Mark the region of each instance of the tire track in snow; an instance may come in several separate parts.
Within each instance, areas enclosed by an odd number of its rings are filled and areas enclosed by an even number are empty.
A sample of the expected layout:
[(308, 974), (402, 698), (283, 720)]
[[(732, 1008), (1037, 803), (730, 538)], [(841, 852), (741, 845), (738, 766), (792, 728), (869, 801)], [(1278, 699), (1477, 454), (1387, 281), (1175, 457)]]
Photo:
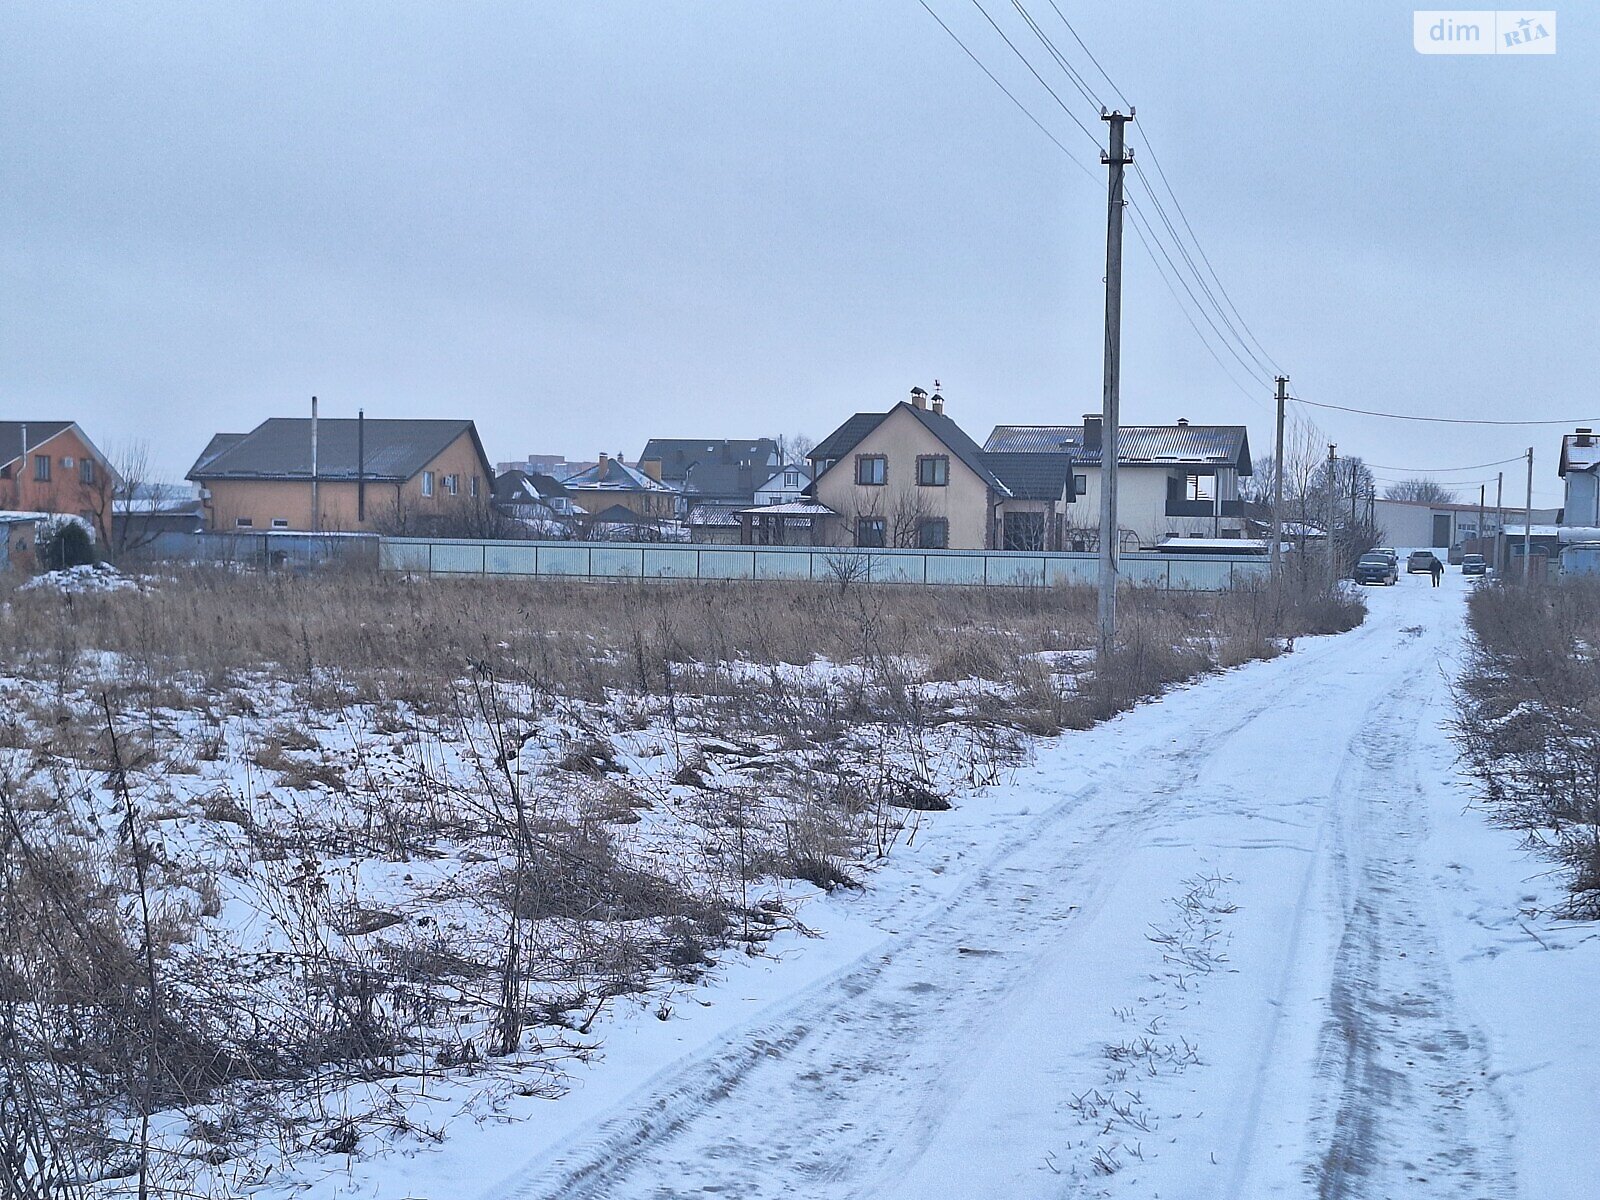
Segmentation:
[(1497, 1198), (1516, 1195), (1508, 1111), (1491, 1084), (1486, 1039), (1456, 1003), (1450, 973), (1425, 907), (1428, 878), (1412, 850), (1426, 834), (1425, 802), (1412, 749), (1426, 706), (1422, 686), (1434, 664), (1431, 653), (1365, 724), (1353, 799), (1338, 827), (1335, 852), (1345, 895), (1346, 924), (1334, 965), (1322, 1062), (1331, 1111), (1323, 1117), (1328, 1147), (1310, 1172), (1319, 1200), (1356, 1200), (1403, 1195)]
[[(1097, 785), (1064, 795), (968, 874), (950, 897), (923, 914), (918, 930), (886, 939), (877, 949), (650, 1080), (617, 1112), (564, 1143), (491, 1194), (496, 1200), (679, 1195), (660, 1180), (695, 1178), (698, 1191), (747, 1197), (867, 1195), (894, 1161), (915, 1160), (965, 1077), (982, 1068), (972, 1051), (1007, 996), (1024, 986), (1040, 961), (1063, 954), (1077, 927), (1086, 927), (1138, 841), (1166, 814), (1223, 746), (1293, 692), (1303, 695), (1324, 658), (1354, 653), (1376, 633), (1366, 626), (1286, 659), (1274, 679), (1239, 706), (1208, 708), (1173, 740), (1158, 722), (1139, 724), (1149, 754), (1131, 756), (1116, 778), (1115, 795)], [(1091, 828), (1061, 828), (1098, 803), (1108, 808)], [(1005, 952), (974, 954), (972, 941), (1005, 948)], [(1143, 722), (1138, 709), (1121, 720)], [(1041, 889), (1028, 880), (1059, 883)]]

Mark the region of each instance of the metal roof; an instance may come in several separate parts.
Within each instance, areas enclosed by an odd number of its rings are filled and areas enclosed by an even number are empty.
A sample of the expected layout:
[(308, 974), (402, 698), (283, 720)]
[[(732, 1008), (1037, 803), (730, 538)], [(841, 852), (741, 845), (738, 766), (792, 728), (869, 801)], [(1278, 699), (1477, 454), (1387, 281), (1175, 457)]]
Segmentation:
[(902, 409), (909, 413), (960, 460), (989, 486), (1004, 495), (1010, 495), (1009, 489), (986, 465), (983, 451), (949, 416), (902, 401), (884, 413), (856, 413), (813, 448), (807, 458), (814, 464), (824, 459), (840, 460), (894, 412)]
[[(1187, 425), (1123, 426), (1118, 430), (1118, 463), (1169, 465), (1236, 465), (1241, 475), (1252, 474), (1246, 429), (1242, 426)], [(1101, 453), (1084, 445), (1084, 426), (1053, 425), (1041, 426), (996, 425), (983, 447), (989, 452), (1037, 452), (1070, 454), (1076, 461), (1091, 466), (1098, 465)]]
[(651, 478), (643, 472), (614, 457), (608, 457), (605, 461), (563, 480), (562, 485), (570, 491), (670, 492), (677, 490)]
[[(229, 445), (217, 450), (218, 439), (234, 435), (216, 436), (189, 473), (188, 479), (311, 479), (311, 420), (307, 418), (271, 418)], [(462, 420), (373, 418), (364, 421), (361, 473), (371, 480), (408, 480), (464, 433), (470, 434), (481, 457), (482, 451), (472, 421)], [(324, 480), (355, 480), (358, 476), (358, 420), (346, 418), (323, 418), (318, 421), (317, 476)]]
[(993, 473), (1003, 482), (1013, 498), (1029, 500), (1071, 500), (1072, 492), (1069, 486), (1073, 472), (1073, 461), (1068, 455), (1053, 453), (985, 452), (982, 459)]
[[(0, 465), (8, 464), (23, 456), (29, 450), (38, 446), (73, 426), (74, 422), (68, 421), (0, 421)], [(24, 428), (27, 432), (27, 446), (22, 445)]]

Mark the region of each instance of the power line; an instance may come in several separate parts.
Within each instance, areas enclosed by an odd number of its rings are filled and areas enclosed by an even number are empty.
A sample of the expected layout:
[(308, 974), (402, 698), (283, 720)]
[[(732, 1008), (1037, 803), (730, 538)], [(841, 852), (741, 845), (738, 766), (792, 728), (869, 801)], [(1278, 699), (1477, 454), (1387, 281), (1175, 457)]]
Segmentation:
[(1051, 7), (1096, 68), (1125, 106), (1132, 107), (1073, 26), (1053, 0), (1048, 0)]
[(1099, 148), (1100, 144), (1098, 139), (1089, 129), (1072, 111), (1009, 37), (983, 6), (980, 0), (972, 0), (973, 4), (1001, 38), (1034, 77), (1045, 89), (1074, 124)]
[(1076, 157), (1022, 101), (995, 75), (924, 0), (919, 0), (920, 4), (961, 49), (1029, 120), (1076, 166), (1089, 178), (1098, 183), (1098, 179), (1090, 169)]
[(1028, 11), (1020, 0), (1010, 0), (1013, 6), (1038, 39), (1066, 74), (1081, 96), (1097, 109), (1104, 111), (1105, 105), (1082, 78), (1081, 74), (1074, 69)]
[(1218, 301), (1184, 244), (1184, 240), (1173, 224), (1153, 186), (1140, 165), (1136, 161), (1135, 172), (1144, 186), (1157, 213), (1206, 298), (1240, 347), (1256, 363), (1256, 368), (1265, 377), (1271, 377), (1275, 371), (1269, 360), (1265, 361), (1255, 353)]
[(1217, 353), (1183, 303), (1167, 272), (1163, 269), (1141, 227), (1145, 219), (1135, 206), (1130, 205), (1129, 211), (1134, 217), (1132, 228), (1180, 310), (1202, 344), (1229, 380), (1242, 394), (1256, 402), (1265, 403), (1239, 380)]
[(1553, 420), (1505, 420), (1435, 417), (1367, 410), (1309, 400), (1302, 397), (1290, 397), (1298, 403), (1318, 408), (1381, 418), (1419, 422), (1467, 425), (1498, 426), (1536, 426), (1575, 425), (1581, 421), (1592, 421), (1596, 418), (1585, 418)]
[(1467, 466), (1440, 468), (1422, 468), (1391, 466), (1383, 466), (1375, 464), (1366, 464), (1374, 470), (1417, 474), (1421, 475), (1473, 470), (1525, 461), (1525, 455), (1517, 455), (1505, 459)]

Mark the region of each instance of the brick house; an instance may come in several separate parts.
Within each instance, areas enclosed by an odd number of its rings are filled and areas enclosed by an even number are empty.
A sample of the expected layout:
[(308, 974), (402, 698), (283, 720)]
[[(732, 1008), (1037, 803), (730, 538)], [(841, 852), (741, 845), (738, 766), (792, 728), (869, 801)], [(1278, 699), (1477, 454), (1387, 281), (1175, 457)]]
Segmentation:
[(472, 421), (423, 419), (317, 419), (314, 469), (312, 418), (271, 418), (247, 434), (215, 434), (186, 477), (200, 485), (207, 529), (214, 531), (263, 530), (414, 533), (468, 530), (474, 514), (490, 512), (494, 474)]
[(90, 522), (103, 546), (112, 544), (113, 502), (119, 478), (107, 459), (74, 421), (0, 421), (0, 510), (70, 514)]

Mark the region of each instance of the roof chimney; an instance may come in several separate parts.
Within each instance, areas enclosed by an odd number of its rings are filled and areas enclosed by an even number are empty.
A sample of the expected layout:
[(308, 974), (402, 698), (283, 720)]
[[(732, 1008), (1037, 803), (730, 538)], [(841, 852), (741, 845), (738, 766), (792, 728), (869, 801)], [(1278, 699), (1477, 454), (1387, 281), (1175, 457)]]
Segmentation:
[(1590, 427), (1577, 427), (1576, 434), (1575, 445), (1582, 447), (1587, 447), (1593, 445), (1593, 429)]
[(1180, 428), (1186, 428), (1189, 424), (1187, 418), (1180, 417), (1177, 421), (1177, 426)]
[(910, 397), (913, 407), (920, 410), (926, 408), (927, 393), (920, 386), (916, 386), (911, 389)]
[(599, 452), (597, 456), (597, 461), (596, 478), (597, 482), (603, 481), (609, 462), (610, 455), (605, 452)]
[(937, 392), (932, 395), (930, 402), (933, 413), (943, 416), (945, 404), (944, 398)]
[(1083, 447), (1086, 452), (1093, 454), (1098, 454), (1102, 446), (1102, 416), (1098, 414), (1085, 414), (1083, 421)]

